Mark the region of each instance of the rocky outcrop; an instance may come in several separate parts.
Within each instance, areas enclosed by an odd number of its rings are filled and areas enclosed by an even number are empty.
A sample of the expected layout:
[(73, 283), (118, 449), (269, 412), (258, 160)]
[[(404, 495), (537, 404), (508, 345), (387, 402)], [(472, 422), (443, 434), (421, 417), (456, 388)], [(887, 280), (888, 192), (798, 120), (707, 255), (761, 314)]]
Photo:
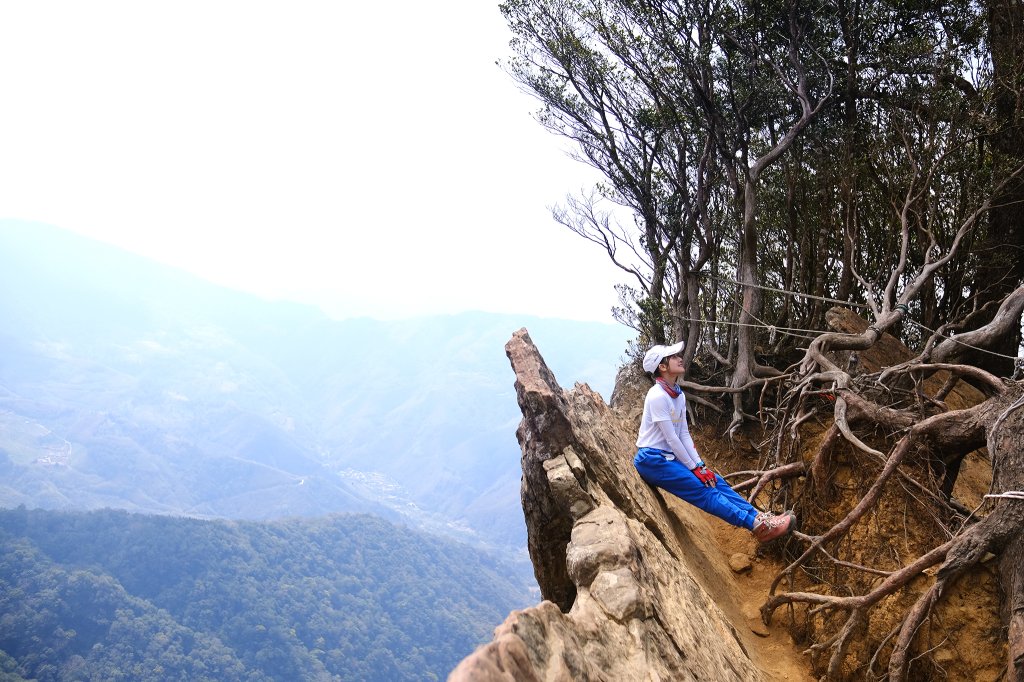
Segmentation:
[(516, 376), (515, 391), (524, 416), (517, 434), (522, 450), (522, 500), (527, 523), (529, 549), (544, 602), (511, 614), (495, 632), (494, 640), (478, 649), (453, 671), (448, 680), (742, 680), (746, 682), (765, 679), (732, 623), (741, 609), (722, 598), (730, 593), (731, 572), (710, 538), (709, 516), (646, 485), (632, 467), (635, 434), (634, 415), (610, 409), (596, 392), (579, 383), (569, 392), (561, 389), (525, 330), (519, 330), (505, 347)]

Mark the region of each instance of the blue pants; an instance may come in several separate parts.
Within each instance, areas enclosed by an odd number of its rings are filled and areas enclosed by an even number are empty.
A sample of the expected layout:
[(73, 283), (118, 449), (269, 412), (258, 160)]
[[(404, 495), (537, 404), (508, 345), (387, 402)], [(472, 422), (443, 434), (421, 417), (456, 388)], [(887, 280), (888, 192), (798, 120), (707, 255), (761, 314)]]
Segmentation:
[(735, 526), (751, 530), (758, 510), (732, 489), (721, 477), (716, 474), (717, 487), (705, 487), (693, 473), (677, 459), (668, 460), (655, 448), (640, 448), (634, 459), (634, 464), (642, 479), (649, 484), (663, 489), (699, 508)]

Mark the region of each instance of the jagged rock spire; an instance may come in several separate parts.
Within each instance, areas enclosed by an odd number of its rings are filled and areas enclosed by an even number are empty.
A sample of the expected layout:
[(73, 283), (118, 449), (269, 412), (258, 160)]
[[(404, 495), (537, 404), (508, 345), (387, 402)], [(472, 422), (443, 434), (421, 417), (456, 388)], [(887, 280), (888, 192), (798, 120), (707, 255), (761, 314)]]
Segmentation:
[(708, 539), (708, 519), (699, 511), (651, 489), (639, 478), (632, 465), (636, 427), (587, 386), (577, 384), (570, 393), (561, 389), (525, 330), (516, 332), (505, 348), (516, 375), (516, 393), (524, 417), (517, 433), (523, 455), (522, 497), (527, 524), (529, 549), (544, 602), (534, 607), (512, 613), (495, 632), (495, 639), (464, 660), (448, 677), (452, 682), (500, 680), (740, 680), (747, 682), (764, 679), (723, 610), (738, 611), (733, 604), (717, 604), (710, 593), (728, 594), (733, 577), (717, 556), (719, 551)]

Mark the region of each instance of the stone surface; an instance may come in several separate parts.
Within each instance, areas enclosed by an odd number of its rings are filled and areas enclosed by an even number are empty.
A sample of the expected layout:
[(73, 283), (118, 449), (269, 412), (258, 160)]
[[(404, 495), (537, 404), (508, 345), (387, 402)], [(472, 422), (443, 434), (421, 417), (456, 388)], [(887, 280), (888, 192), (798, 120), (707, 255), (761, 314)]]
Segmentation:
[(743, 609), (743, 613), (746, 619), (747, 624), (751, 632), (760, 637), (766, 637), (770, 636), (770, 632), (766, 625), (762, 621), (759, 609), (753, 606), (748, 606)]
[(755, 682), (766, 678), (748, 656), (740, 635), (725, 613), (733, 613), (743, 629), (750, 627), (737, 604), (717, 604), (710, 595), (737, 591), (721, 588), (735, 580), (722, 557), (715, 557), (706, 515), (644, 484), (633, 467), (636, 409), (613, 410), (585, 384), (568, 392), (560, 388), (524, 329), (519, 330), (505, 348), (516, 375), (515, 392), (524, 416), (517, 433), (522, 451), (522, 500), (528, 528), (528, 546), (544, 602), (511, 614), (495, 632), (494, 640), (467, 657), (450, 675), (450, 681), (527, 680), (703, 680)]
[(736, 573), (744, 573), (752, 570), (752, 565), (750, 556), (743, 553), (735, 553), (730, 557), (729, 562), (730, 568)]

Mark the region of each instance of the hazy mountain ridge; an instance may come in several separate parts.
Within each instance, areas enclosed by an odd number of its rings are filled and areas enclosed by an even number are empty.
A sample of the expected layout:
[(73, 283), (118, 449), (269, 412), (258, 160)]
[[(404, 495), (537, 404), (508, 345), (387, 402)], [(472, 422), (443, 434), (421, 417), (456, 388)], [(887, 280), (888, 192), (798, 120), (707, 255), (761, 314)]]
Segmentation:
[(503, 347), (511, 332), (524, 325), (551, 350), (549, 362), (563, 375), (588, 382), (607, 396), (628, 333), (613, 325), (474, 313), (395, 322), (368, 320), (333, 321), (311, 307), (263, 300), (210, 285), (181, 272), (54, 228), (0, 221), (0, 314), (4, 321), (0, 335), (0, 506), (26, 505), (53, 508), (117, 507), (138, 511), (249, 518), (359, 511), (394, 517), (396, 508), (439, 530), (473, 527), (485, 539), (522, 547), (525, 532), (518, 498), (519, 452), (514, 433), (520, 416)]

